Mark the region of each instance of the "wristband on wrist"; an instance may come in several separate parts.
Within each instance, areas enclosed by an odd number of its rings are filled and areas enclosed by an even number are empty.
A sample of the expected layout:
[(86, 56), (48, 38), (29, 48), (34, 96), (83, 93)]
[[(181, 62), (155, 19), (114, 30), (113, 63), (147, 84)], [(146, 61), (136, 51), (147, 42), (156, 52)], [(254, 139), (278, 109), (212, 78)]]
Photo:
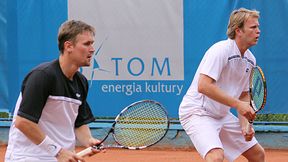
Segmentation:
[(54, 157), (56, 157), (59, 152), (60, 152), (61, 148), (61, 146), (55, 142), (47, 136), (46, 136), (44, 140), (38, 145), (41, 149), (46, 151), (49, 154)]

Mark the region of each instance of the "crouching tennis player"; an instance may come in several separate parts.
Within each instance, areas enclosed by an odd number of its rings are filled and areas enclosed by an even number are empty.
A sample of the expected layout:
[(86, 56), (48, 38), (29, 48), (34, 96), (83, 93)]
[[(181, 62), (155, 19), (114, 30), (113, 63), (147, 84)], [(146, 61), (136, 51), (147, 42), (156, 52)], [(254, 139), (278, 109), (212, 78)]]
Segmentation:
[[(256, 65), (256, 59), (248, 48), (257, 44), (260, 35), (259, 24), (259, 12), (255, 10), (250, 10), (242, 8), (231, 13), (227, 31), (228, 39), (216, 43), (207, 50), (197, 70), (191, 85), (190, 86), (180, 105), (179, 112), (180, 123), (192, 141), (197, 150), (206, 162), (223, 162), (224, 158), (231, 162), (241, 155), (248, 159), (249, 162), (265, 162), (265, 157), (264, 150), (257, 141), (254, 136), (255, 132), (252, 127), (250, 131), (246, 131), (249, 123), (248, 121), (255, 120), (255, 113), (249, 103), (249, 77), (252, 67)], [(230, 108), (235, 108), (238, 113), (238, 118), (230, 112)]]

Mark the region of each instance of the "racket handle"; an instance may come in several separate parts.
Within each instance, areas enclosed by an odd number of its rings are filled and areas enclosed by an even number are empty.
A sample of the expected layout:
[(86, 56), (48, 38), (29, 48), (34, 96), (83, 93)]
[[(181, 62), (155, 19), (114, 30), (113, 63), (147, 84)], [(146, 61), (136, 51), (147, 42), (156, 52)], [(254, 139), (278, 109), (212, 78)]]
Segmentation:
[(88, 156), (91, 152), (92, 154), (92, 147), (89, 147), (77, 153), (77, 155), (83, 157)]
[[(253, 122), (252, 121), (250, 122), (249, 123), (247, 127), (246, 133), (249, 134), (250, 134), (253, 132), (251, 131), (253, 126)], [(245, 137), (246, 142), (247, 141), (251, 141), (251, 138)]]

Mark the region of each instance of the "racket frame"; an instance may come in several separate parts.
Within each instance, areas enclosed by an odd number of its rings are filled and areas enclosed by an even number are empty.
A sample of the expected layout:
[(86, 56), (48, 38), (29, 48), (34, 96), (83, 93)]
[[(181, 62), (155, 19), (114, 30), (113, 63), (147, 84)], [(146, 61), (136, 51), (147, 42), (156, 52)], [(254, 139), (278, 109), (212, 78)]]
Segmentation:
[[(99, 144), (89, 147), (77, 153), (78, 156), (84, 157), (91, 153), (92, 153), (92, 149), (103, 150), (101, 149), (110, 148), (120, 148), (136, 150), (143, 149), (156, 144), (164, 138), (167, 133), (169, 129), (170, 124), (167, 111), (165, 109), (160, 103), (152, 100), (142, 100), (133, 103), (126, 107), (118, 114), (113, 123), (111, 128), (105, 137), (101, 140)], [(167, 127), (165, 132), (162, 137), (158, 139), (159, 140), (147, 146), (135, 147), (130, 147), (121, 145), (117, 140), (116, 140), (114, 131), (115, 129), (115, 125), (116, 125), (118, 120), (122, 115), (125, 112), (130, 108), (138, 104), (143, 103), (143, 102), (147, 102), (159, 105), (159, 107), (161, 107), (167, 118)], [(109, 137), (110, 133), (112, 133), (113, 138), (117, 145), (103, 145), (104, 141)]]

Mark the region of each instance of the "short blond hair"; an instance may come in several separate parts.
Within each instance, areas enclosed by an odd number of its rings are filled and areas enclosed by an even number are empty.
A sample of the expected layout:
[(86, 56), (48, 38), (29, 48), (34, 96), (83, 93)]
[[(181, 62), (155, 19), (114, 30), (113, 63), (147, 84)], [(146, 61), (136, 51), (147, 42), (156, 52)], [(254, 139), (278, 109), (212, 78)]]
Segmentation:
[(243, 27), (246, 20), (250, 17), (254, 17), (259, 18), (260, 16), (260, 15), (259, 11), (254, 10), (250, 10), (243, 8), (239, 8), (241, 9), (235, 10), (231, 13), (228, 25), (227, 32), (226, 31), (227, 36), (231, 39), (235, 39), (235, 31), (237, 28), (241, 28)]
[(58, 33), (58, 48), (61, 54), (63, 53), (64, 49), (64, 44), (66, 41), (70, 41), (74, 43), (76, 42), (76, 38), (78, 34), (82, 34), (82, 33), (87, 31), (92, 33), (95, 37), (95, 28), (81, 21), (71, 20), (64, 22), (60, 27)]

